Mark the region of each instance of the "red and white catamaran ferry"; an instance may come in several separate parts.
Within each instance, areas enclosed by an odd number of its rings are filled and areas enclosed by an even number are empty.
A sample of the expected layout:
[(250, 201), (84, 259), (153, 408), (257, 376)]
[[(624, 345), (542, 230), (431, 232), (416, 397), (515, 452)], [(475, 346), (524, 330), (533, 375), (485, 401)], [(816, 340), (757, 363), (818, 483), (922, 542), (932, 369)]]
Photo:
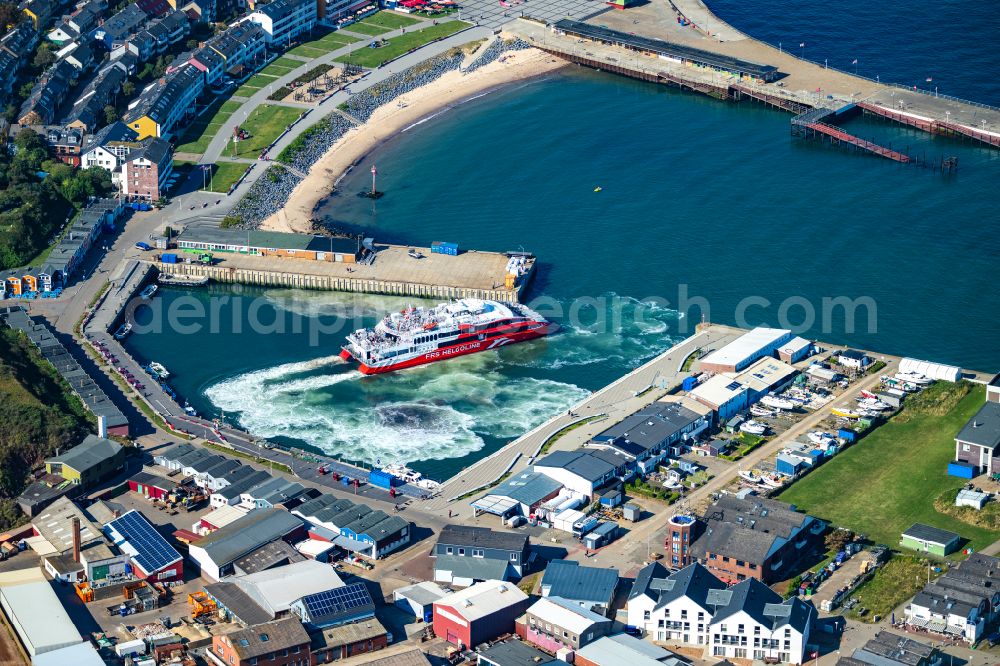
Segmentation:
[(345, 361), (353, 357), (360, 365), (360, 371), (365, 374), (379, 374), (487, 350), (544, 336), (556, 331), (557, 327), (526, 306), (470, 298), (438, 305), (432, 308), (410, 307), (388, 315), (372, 328), (360, 329), (349, 335), (340, 355)]

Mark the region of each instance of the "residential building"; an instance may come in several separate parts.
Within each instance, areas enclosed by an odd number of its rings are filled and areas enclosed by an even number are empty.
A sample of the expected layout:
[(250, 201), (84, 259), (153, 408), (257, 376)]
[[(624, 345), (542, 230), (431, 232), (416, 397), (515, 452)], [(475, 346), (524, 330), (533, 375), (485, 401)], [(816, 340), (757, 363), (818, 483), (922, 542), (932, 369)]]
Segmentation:
[(197, 68), (187, 65), (154, 82), (142, 91), (136, 101), (132, 103), (123, 118), (123, 122), (135, 131), (140, 139), (155, 137), (169, 139), (180, 125), (193, 113), (195, 101), (204, 88), (204, 76)]
[(30, 19), (36, 33), (40, 33), (48, 24), (51, 18), (55, 16), (60, 6), (53, 0), (28, 0), (19, 6), (26, 16)]
[(706, 409), (698, 413), (678, 402), (661, 400), (641, 409), (593, 437), (586, 446), (611, 449), (635, 460), (638, 467), (644, 472), (650, 471), (669, 454), (671, 445), (692, 441), (711, 426), (712, 418)]
[(129, 74), (124, 64), (116, 61), (102, 68), (76, 98), (68, 115), (64, 118), (63, 123), (67, 128), (72, 128), (87, 132), (92, 132), (98, 127), (105, 124), (104, 109), (113, 103), (115, 97)]
[(755, 578), (748, 578), (731, 588), (710, 590), (705, 602), (713, 608), (712, 618), (709, 625), (711, 657), (726, 659), (749, 659), (802, 665), (807, 659), (806, 648), (816, 613), (813, 607), (796, 597), (786, 600)]
[(942, 657), (935, 647), (882, 629), (863, 646), (855, 649), (851, 656), (839, 658), (835, 666), (935, 666), (944, 662)]
[(97, 56), (89, 44), (81, 40), (67, 44), (57, 52), (56, 56), (77, 70), (77, 77), (93, 68), (97, 62)]
[(70, 64), (62, 60), (53, 65), (43, 73), (32, 89), (30, 96), (23, 103), (18, 114), (18, 124), (23, 125), (51, 125), (55, 120), (58, 109), (70, 88), (70, 84), (77, 77), (77, 70)]
[(467, 587), (477, 581), (490, 580), (507, 580), (524, 575), (529, 553), (529, 541), (527, 535), (509, 532), (495, 531), (488, 528), (448, 524), (441, 529), (434, 551), (434, 580)]
[(74, 128), (58, 127), (50, 127), (45, 130), (46, 140), (55, 153), (57, 160), (72, 166), (80, 166), (82, 145), (84, 140), (83, 131)]
[(914, 598), (905, 609), (905, 622), (916, 629), (947, 637), (975, 643), (982, 637), (986, 629), (1000, 617), (1000, 559), (974, 552), (969, 558), (928, 584)]
[(246, 516), (200, 539), (189, 546), (189, 558), (200, 567), (201, 575), (210, 580), (218, 580), (234, 572), (234, 563), (239, 559), (266, 544), (279, 539), (293, 542), (302, 538), (305, 534), (305, 527), (300, 519), (281, 509), (270, 508), (253, 511)]
[(152, 37), (154, 44), (154, 52), (158, 54), (164, 53), (168, 47), (181, 41), (189, 35), (191, 30), (191, 24), (185, 12), (171, 10), (164, 15), (151, 21), (146, 26), (144, 31)]
[(595, 641), (613, 632), (613, 622), (606, 617), (582, 607), (578, 603), (555, 596), (549, 596), (541, 599), (530, 606), (522, 617), (516, 621), (515, 631), (522, 639), (551, 653), (555, 653), (564, 648), (576, 650)]
[(706, 601), (711, 590), (724, 590), (728, 586), (702, 565), (694, 563), (670, 575), (659, 562), (654, 562), (640, 570), (628, 598), (626, 607), (629, 624), (643, 630), (649, 637), (659, 642), (676, 641), (691, 645), (708, 646), (709, 626), (715, 609)]
[(62, 45), (85, 36), (98, 25), (101, 15), (100, 10), (90, 5), (85, 5), (72, 15), (64, 16), (54, 29), (46, 35), (47, 39), (58, 45)]
[(863, 352), (852, 349), (845, 349), (839, 353), (837, 358), (839, 364), (847, 368), (858, 371), (865, 369), (872, 363), (872, 359)]
[(738, 372), (748, 367), (755, 361), (766, 356), (771, 356), (780, 348), (792, 340), (793, 334), (788, 330), (758, 327), (741, 336), (736, 340), (709, 354), (700, 360), (699, 367), (702, 372), (720, 373), (725, 372)]
[(45, 461), (46, 471), (50, 474), (58, 475), (77, 485), (89, 486), (106, 478), (124, 467), (125, 449), (115, 441), (89, 434), (81, 443), (62, 454), (50, 458)]
[(300, 622), (295, 618), (287, 618), (243, 629), (229, 634), (212, 636), (211, 649), (206, 651), (210, 663), (219, 666), (256, 666), (260, 664), (273, 664), (277, 666), (311, 666), (310, 637)]
[(266, 55), (267, 35), (259, 25), (249, 21), (236, 24), (208, 41), (207, 45), (217, 52), (225, 61), (224, 71), (235, 79), (243, 79), (256, 69), (257, 65), (263, 61)]
[(283, 49), (290, 43), (297, 40), (302, 34), (312, 31), (317, 22), (317, 0), (273, 0), (264, 5), (257, 4), (254, 10), (243, 20), (255, 23), (263, 29), (267, 36), (267, 43), (271, 49)]
[(495, 487), (486, 495), (471, 503), (475, 514), (488, 513), (499, 516), (503, 520), (516, 516), (527, 518), (543, 503), (558, 496), (562, 487), (559, 482), (543, 474), (531, 471), (525, 471), (514, 475)]
[(478, 653), (478, 666), (555, 666), (562, 663), (549, 655), (522, 641), (513, 639), (496, 643)]
[(516, 618), (523, 614), (530, 604), (530, 597), (513, 584), (502, 581), (492, 580), (477, 583), (466, 589), (449, 595), (434, 603), (433, 626), (435, 634), (450, 643), (466, 647), (472, 647), (513, 631)]
[(179, 552), (162, 537), (154, 527), (138, 510), (132, 510), (108, 523), (104, 528), (104, 532), (110, 541), (122, 551), (130, 556), (134, 575), (139, 578), (160, 582), (179, 580), (183, 581), (183, 559)]
[(687, 666), (691, 662), (663, 648), (626, 634), (614, 634), (600, 639), (581, 648), (574, 656), (575, 666)]
[(692, 544), (692, 554), (715, 575), (730, 583), (752, 578), (768, 583), (784, 579), (809, 550), (819, 542), (826, 527), (824, 521), (796, 511), (794, 506), (775, 500), (755, 496), (741, 499), (731, 495), (724, 495), (708, 508), (702, 519), (704, 531)]
[(148, 20), (148, 16), (140, 9), (136, 3), (129, 3), (123, 9), (105, 21), (94, 30), (94, 38), (98, 41), (102, 42), (109, 51), (121, 45), (137, 32)]
[(132, 200), (140, 200), (152, 202), (166, 196), (167, 190), (167, 182), (173, 173), (172, 146), (166, 140), (155, 137), (147, 137), (134, 149), (129, 151), (122, 167), (121, 189), (126, 198)]
[(946, 530), (920, 523), (916, 523), (901, 534), (900, 545), (903, 547), (938, 556), (944, 557), (958, 549), (961, 539), (960, 535)]
[(571, 560), (553, 560), (546, 565), (541, 582), (541, 593), (543, 598), (558, 597), (587, 610), (606, 615), (610, 612), (619, 581), (618, 569), (581, 566), (578, 562)]
[(632, 460), (609, 450), (590, 450), (582, 449), (573, 451), (555, 451), (535, 462), (534, 471), (546, 475), (560, 483), (569, 490), (591, 499), (600, 488), (619, 479), (625, 479), (631, 476)]
[(988, 389), (988, 399), (965, 425), (956, 436), (956, 460), (969, 463), (975, 466), (977, 473), (991, 475), (1000, 470), (1000, 402), (990, 399), (990, 396), (1000, 394), (998, 381), (995, 377)]
[(214, 86), (221, 78), (224, 72), (226, 60), (217, 52), (209, 46), (204, 46), (195, 50), (187, 62), (203, 73), (206, 86)]

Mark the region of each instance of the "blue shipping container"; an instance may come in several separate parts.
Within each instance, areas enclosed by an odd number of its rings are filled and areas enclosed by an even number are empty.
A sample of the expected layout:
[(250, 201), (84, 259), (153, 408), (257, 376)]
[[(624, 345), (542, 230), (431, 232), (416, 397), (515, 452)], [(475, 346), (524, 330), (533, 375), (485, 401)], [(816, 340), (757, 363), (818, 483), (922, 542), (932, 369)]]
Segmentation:
[(697, 378), (694, 376), (689, 376), (684, 379), (682, 383), (682, 389), (685, 391), (690, 391), (694, 389), (697, 385)]
[(389, 489), (397, 484), (397, 479), (392, 475), (386, 472), (379, 470), (370, 470), (368, 480), (371, 485), (385, 489)]
[(972, 479), (975, 475), (975, 466), (969, 463), (961, 461), (953, 461), (948, 464), (947, 471), (948, 475), (966, 479)]
[(174, 264), (178, 263), (178, 259), (176, 254), (170, 253), (165, 253), (161, 255), (161, 262), (163, 263)]
[(852, 442), (856, 441), (857, 434), (853, 430), (845, 429), (838, 429), (838, 438), (839, 438), (848, 442)]

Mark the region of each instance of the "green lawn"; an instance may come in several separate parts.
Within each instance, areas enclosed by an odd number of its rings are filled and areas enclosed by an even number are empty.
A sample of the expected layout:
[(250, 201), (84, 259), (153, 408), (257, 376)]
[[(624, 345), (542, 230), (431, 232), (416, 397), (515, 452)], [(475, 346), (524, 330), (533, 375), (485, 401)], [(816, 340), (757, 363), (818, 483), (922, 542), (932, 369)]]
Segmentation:
[(281, 57), (276, 60), (263, 69), (261, 73), (272, 74), (271, 70), (286, 72), (296, 69), (304, 64), (300, 61), (295, 59), (285, 57)]
[(196, 154), (201, 154), (205, 152), (211, 140), (233, 113), (240, 107), (240, 103), (232, 100), (226, 100), (213, 111), (206, 112), (195, 120), (186, 130), (181, 138), (181, 143), (175, 148), (175, 152), (182, 152)]
[(285, 127), (301, 115), (301, 109), (272, 105), (261, 105), (242, 123), (242, 127), (252, 135), (249, 139), (234, 144), (230, 143), (224, 151), (224, 156), (229, 157), (233, 156), (246, 157), (259, 157), (262, 151), (280, 134), (284, 131)]
[(250, 166), (247, 164), (220, 161), (212, 165), (212, 171), (207, 181), (207, 185), (204, 189), (208, 191), (222, 193), (228, 192), (230, 186), (238, 180), (246, 171)]
[[(858, 588), (852, 596), (858, 599), (859, 604), (844, 615), (870, 622), (874, 621), (875, 616), (887, 617), (898, 606), (916, 594), (927, 582), (928, 569), (926, 560), (908, 555), (897, 555), (876, 572), (873, 578)], [(863, 607), (869, 610), (864, 616), (860, 616), (857, 611)], [(932, 577), (939, 575), (932, 572)]]
[(347, 56), (336, 59), (341, 62), (347, 62), (369, 68), (376, 67), (386, 62), (437, 39), (446, 37), (467, 28), (469, 24), (463, 21), (447, 21), (424, 29), (406, 33), (389, 39), (387, 45), (374, 49), (361, 49)]
[(965, 481), (946, 475), (947, 464), (954, 458), (956, 434), (984, 402), (984, 389), (977, 385), (946, 412), (947, 398), (963, 387), (941, 382), (915, 397), (911, 397), (901, 413), (863, 439), (793, 485), (779, 499), (798, 505), (800, 509), (841, 526), (866, 534), (873, 541), (898, 547), (900, 533), (917, 521), (957, 532), (978, 550), (1000, 538), (1000, 533), (959, 522), (935, 510), (933, 501), (945, 491), (959, 489)]
[(287, 52), (294, 55), (315, 59), (322, 56), (334, 49), (328, 49), (318, 48), (311, 46), (303, 45), (299, 45)]
[(365, 22), (358, 22), (345, 27), (344, 29), (354, 33), (372, 36), (377, 36), (391, 31), (393, 29), (376, 25), (368, 24)]
[(421, 21), (406, 15), (389, 11), (381, 11), (363, 19), (363, 23), (379, 26), (390, 29), (396, 29), (406, 26), (413, 25)]

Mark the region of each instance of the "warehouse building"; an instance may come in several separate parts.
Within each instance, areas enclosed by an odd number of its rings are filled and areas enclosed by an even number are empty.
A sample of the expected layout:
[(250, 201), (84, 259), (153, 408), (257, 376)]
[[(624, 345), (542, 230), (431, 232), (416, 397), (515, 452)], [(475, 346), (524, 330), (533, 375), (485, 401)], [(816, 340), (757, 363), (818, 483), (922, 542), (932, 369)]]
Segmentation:
[(433, 628), (436, 635), (453, 644), (469, 648), (513, 632), (515, 621), (530, 606), (530, 597), (514, 585), (501, 581), (484, 581), (461, 591), (453, 593), (434, 603)]
[(409, 544), (411, 536), (411, 524), (397, 515), (391, 516), (380, 510), (373, 510), (369, 506), (328, 495), (321, 495), (296, 506), (291, 512), (308, 522), (308, 534), (310, 538), (331, 542), (344, 551), (373, 559), (379, 559)]
[(743, 335), (732, 342), (702, 358), (700, 362), (700, 368), (702, 372), (722, 373), (727, 372), (738, 372), (748, 367), (755, 361), (766, 356), (771, 356), (784, 345), (792, 340), (793, 336), (789, 330), (758, 327)]
[(51, 586), (38, 567), (0, 573), (0, 606), (28, 654), (33, 660), (38, 656), (82, 643), (82, 638)]
[(188, 228), (177, 237), (178, 249), (217, 252), (229, 252), (259, 256), (345, 263), (356, 263), (363, 252), (358, 239), (338, 237), (252, 230), (243, 231), (204, 226)]
[(58, 475), (77, 485), (89, 486), (106, 478), (123, 467), (125, 455), (124, 447), (111, 440), (93, 435), (88, 435), (81, 443), (60, 455), (45, 460), (47, 473)]
[(717, 413), (718, 422), (723, 423), (749, 407), (749, 392), (747, 387), (727, 374), (718, 374), (705, 381), (690, 391), (689, 396)]
[(633, 463), (631, 459), (609, 450), (592, 450), (554, 451), (536, 462), (533, 470), (550, 477), (571, 491), (592, 499), (597, 490), (618, 478), (625, 479), (632, 475)]
[(595, 436), (588, 442), (587, 447), (610, 449), (635, 460), (637, 466), (644, 472), (655, 469), (656, 465), (671, 453), (672, 448), (678, 454), (682, 446), (709, 428), (712, 422), (711, 411), (699, 403), (697, 412), (679, 402), (671, 400), (661, 400), (639, 410)]
[(279, 539), (293, 542), (302, 539), (305, 535), (305, 527), (300, 519), (283, 510), (271, 508), (253, 511), (246, 516), (200, 539), (189, 546), (189, 558), (200, 567), (202, 577), (212, 580), (218, 580), (234, 573), (234, 565), (237, 560), (266, 544)]
[(811, 355), (812, 349), (812, 343), (804, 338), (796, 336), (779, 347), (777, 351), (778, 358), (784, 362), (793, 364), (806, 359)]
[(521, 516), (526, 518), (532, 514), (537, 507), (558, 495), (562, 487), (561, 483), (546, 475), (531, 471), (524, 471), (513, 476), (497, 486), (486, 495), (472, 503), (475, 514), (488, 513), (499, 516), (503, 520), (513, 516)]
[(783, 361), (768, 357), (760, 359), (743, 371), (735, 375), (735, 380), (747, 388), (747, 404), (752, 405), (759, 401), (763, 396), (772, 393), (779, 393), (792, 384), (799, 372), (796, 368)]
[(183, 558), (140, 512), (132, 510), (113, 520), (105, 526), (104, 531), (110, 541), (122, 551), (130, 556), (133, 572), (136, 577), (157, 582), (183, 580)]
[(396, 589), (393, 593), (394, 604), (401, 609), (412, 614), (418, 621), (433, 622), (433, 603), (450, 594), (437, 584), (429, 581), (423, 581), (412, 585)]

